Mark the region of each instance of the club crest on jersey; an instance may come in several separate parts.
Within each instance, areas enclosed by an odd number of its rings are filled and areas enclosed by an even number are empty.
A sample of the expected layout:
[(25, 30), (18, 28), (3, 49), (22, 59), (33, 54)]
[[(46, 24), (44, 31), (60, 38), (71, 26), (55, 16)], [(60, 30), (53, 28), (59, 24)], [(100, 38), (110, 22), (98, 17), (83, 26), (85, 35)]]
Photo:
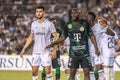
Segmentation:
[(45, 29), (45, 27), (42, 27), (42, 29)]
[(72, 28), (72, 24), (68, 24), (68, 28), (71, 29)]
[(34, 28), (37, 29), (37, 27)]
[(84, 32), (84, 27), (82, 25), (80, 28), (81, 33), (83, 30)]

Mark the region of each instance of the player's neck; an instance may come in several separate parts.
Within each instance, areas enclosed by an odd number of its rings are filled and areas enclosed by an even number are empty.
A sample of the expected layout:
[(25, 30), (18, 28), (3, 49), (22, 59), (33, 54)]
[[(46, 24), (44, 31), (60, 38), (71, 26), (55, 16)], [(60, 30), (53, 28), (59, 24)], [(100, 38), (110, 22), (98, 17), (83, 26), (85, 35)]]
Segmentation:
[(37, 20), (39, 21), (37, 22), (41, 23), (45, 21), (45, 18), (42, 18)]
[(78, 24), (79, 22), (79, 20), (73, 20), (74, 25), (75, 24)]
[(93, 27), (95, 24), (95, 22), (93, 22), (89, 24), (91, 25), (89, 26)]
[(79, 22), (79, 18), (73, 20), (72, 21), (76, 23)]
[(94, 24), (90, 24), (91, 28), (92, 27), (96, 24), (92, 23)]

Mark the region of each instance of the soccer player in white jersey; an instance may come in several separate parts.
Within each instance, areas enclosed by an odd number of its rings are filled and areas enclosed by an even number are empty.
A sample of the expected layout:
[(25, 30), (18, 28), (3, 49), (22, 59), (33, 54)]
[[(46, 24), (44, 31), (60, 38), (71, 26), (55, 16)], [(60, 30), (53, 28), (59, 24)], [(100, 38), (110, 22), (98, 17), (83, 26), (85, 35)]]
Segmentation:
[(50, 35), (52, 34), (54, 37), (56, 41), (58, 38), (56, 31), (56, 30), (53, 23), (48, 20), (47, 21), (44, 17), (45, 13), (45, 11), (44, 7), (40, 6), (36, 8), (35, 12), (37, 19), (38, 20), (33, 21), (31, 25), (31, 32), (22, 50), (20, 54), (21, 57), (23, 57), (23, 53), (24, 54), (27, 47), (31, 44), (32, 40), (34, 40), (34, 45), (32, 57), (32, 80), (38, 80), (38, 73), (40, 64), (45, 67), (46, 75), (47, 76), (47, 80), (54, 80), (52, 79), (51, 68), (51, 57), (54, 58), (56, 57), (56, 50), (57, 46), (55, 46), (53, 52), (52, 50), (51, 54), (49, 49), (45, 49), (45, 48), (49, 43), (50, 45)]
[[(68, 80), (70, 75), (70, 70), (68, 66), (69, 57), (68, 55), (65, 59), (62, 55), (61, 57), (61, 61), (62, 63), (60, 64), (64, 66), (62, 67), (66, 70), (64, 71), (67, 76)], [(69, 50), (70, 46), (69, 37), (67, 37), (63, 44), (62, 46), (61, 44), (62, 49), (67, 49), (67, 53), (69, 56)]]
[(89, 51), (91, 63), (90, 74), (90, 80), (97, 80), (95, 78), (94, 67), (95, 63), (94, 62), (95, 55), (96, 56), (94, 47), (90, 39), (88, 41), (89, 47)]
[[(113, 65), (115, 58), (114, 59), (115, 51), (115, 41), (119, 46), (119, 40), (117, 35), (116, 34), (113, 36), (109, 35), (108, 32), (104, 33), (103, 33), (101, 38), (101, 42), (102, 52), (101, 50), (102, 54), (104, 60), (103, 65), (105, 76), (105, 80), (114, 80), (114, 72)], [(103, 27), (107, 27), (107, 21), (103, 19), (103, 20), (100, 21), (100, 23)]]
[[(65, 70), (65, 74), (66, 74), (68, 79), (69, 79), (70, 73), (70, 68), (68, 66), (69, 62), (68, 64), (69, 59), (69, 55), (70, 43), (69, 37), (68, 36), (65, 40), (63, 45), (61, 46), (64, 47), (64, 50), (66, 47), (68, 55), (67, 58), (61, 57), (63, 67)], [(79, 69), (78, 69), (75, 76), (77, 80), (81, 80), (81, 77)]]
[[(103, 71), (102, 66), (101, 56), (100, 55), (96, 55), (95, 52), (94, 46), (93, 45), (89, 39), (89, 51), (91, 59), (91, 62), (94, 69), (93, 70), (90, 71), (90, 76), (91, 80), (95, 80), (93, 79), (98, 80), (98, 75), (100, 78), (100, 80), (104, 80), (104, 75)], [(106, 29), (99, 24), (95, 23), (96, 15), (92, 12), (88, 12), (86, 16), (87, 19), (91, 27), (96, 39), (98, 48), (99, 48), (99, 52), (100, 50), (100, 38), (102, 34), (102, 33), (106, 31)], [(95, 74), (95, 79), (94, 77)], [(94, 70), (94, 72), (92, 71)], [(94, 73), (94, 75), (92, 74)]]

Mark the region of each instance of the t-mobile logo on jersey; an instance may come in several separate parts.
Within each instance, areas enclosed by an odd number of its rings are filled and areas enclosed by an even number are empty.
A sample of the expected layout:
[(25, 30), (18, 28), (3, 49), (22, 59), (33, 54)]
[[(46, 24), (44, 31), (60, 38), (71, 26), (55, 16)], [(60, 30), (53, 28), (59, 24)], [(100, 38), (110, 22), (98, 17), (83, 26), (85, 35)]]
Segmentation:
[(80, 41), (81, 39), (81, 33), (76, 33), (74, 34), (74, 38), (76, 41)]

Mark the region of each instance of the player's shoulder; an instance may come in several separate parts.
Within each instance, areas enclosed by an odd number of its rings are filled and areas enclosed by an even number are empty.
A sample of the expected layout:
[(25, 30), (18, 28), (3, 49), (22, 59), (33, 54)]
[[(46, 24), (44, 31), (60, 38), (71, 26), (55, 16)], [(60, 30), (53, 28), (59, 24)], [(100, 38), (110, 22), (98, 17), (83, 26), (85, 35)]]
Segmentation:
[(72, 24), (72, 23), (71, 19), (68, 23), (67, 21), (67, 25)]
[[(54, 24), (52, 22), (47, 19), (44, 20), (45, 24)], [(36, 19), (32, 21), (32, 24), (34, 24), (38, 23), (38, 19)]]
[(95, 23), (92, 28), (103, 28), (100, 24), (96, 23)]
[(89, 22), (85, 19), (81, 19), (79, 20), (80, 24), (85, 25), (89, 25)]
[(45, 23), (48, 24), (53, 25), (53, 24), (50, 20), (46, 19), (45, 18)]
[(79, 21), (85, 22), (89, 22), (85, 19), (80, 19)]
[(94, 26), (101, 26), (101, 25), (97, 23), (96, 22)]
[(38, 23), (37, 19), (36, 19), (31, 22), (32, 25)]
[(50, 20), (46, 19), (45, 21), (45, 25), (49, 26), (50, 27), (54, 27), (55, 29), (55, 26)]
[[(85, 19), (79, 19), (79, 22), (84, 22), (88, 23), (89, 22)], [(67, 26), (68, 25), (73, 23), (72, 19), (71, 21), (67, 22)]]

